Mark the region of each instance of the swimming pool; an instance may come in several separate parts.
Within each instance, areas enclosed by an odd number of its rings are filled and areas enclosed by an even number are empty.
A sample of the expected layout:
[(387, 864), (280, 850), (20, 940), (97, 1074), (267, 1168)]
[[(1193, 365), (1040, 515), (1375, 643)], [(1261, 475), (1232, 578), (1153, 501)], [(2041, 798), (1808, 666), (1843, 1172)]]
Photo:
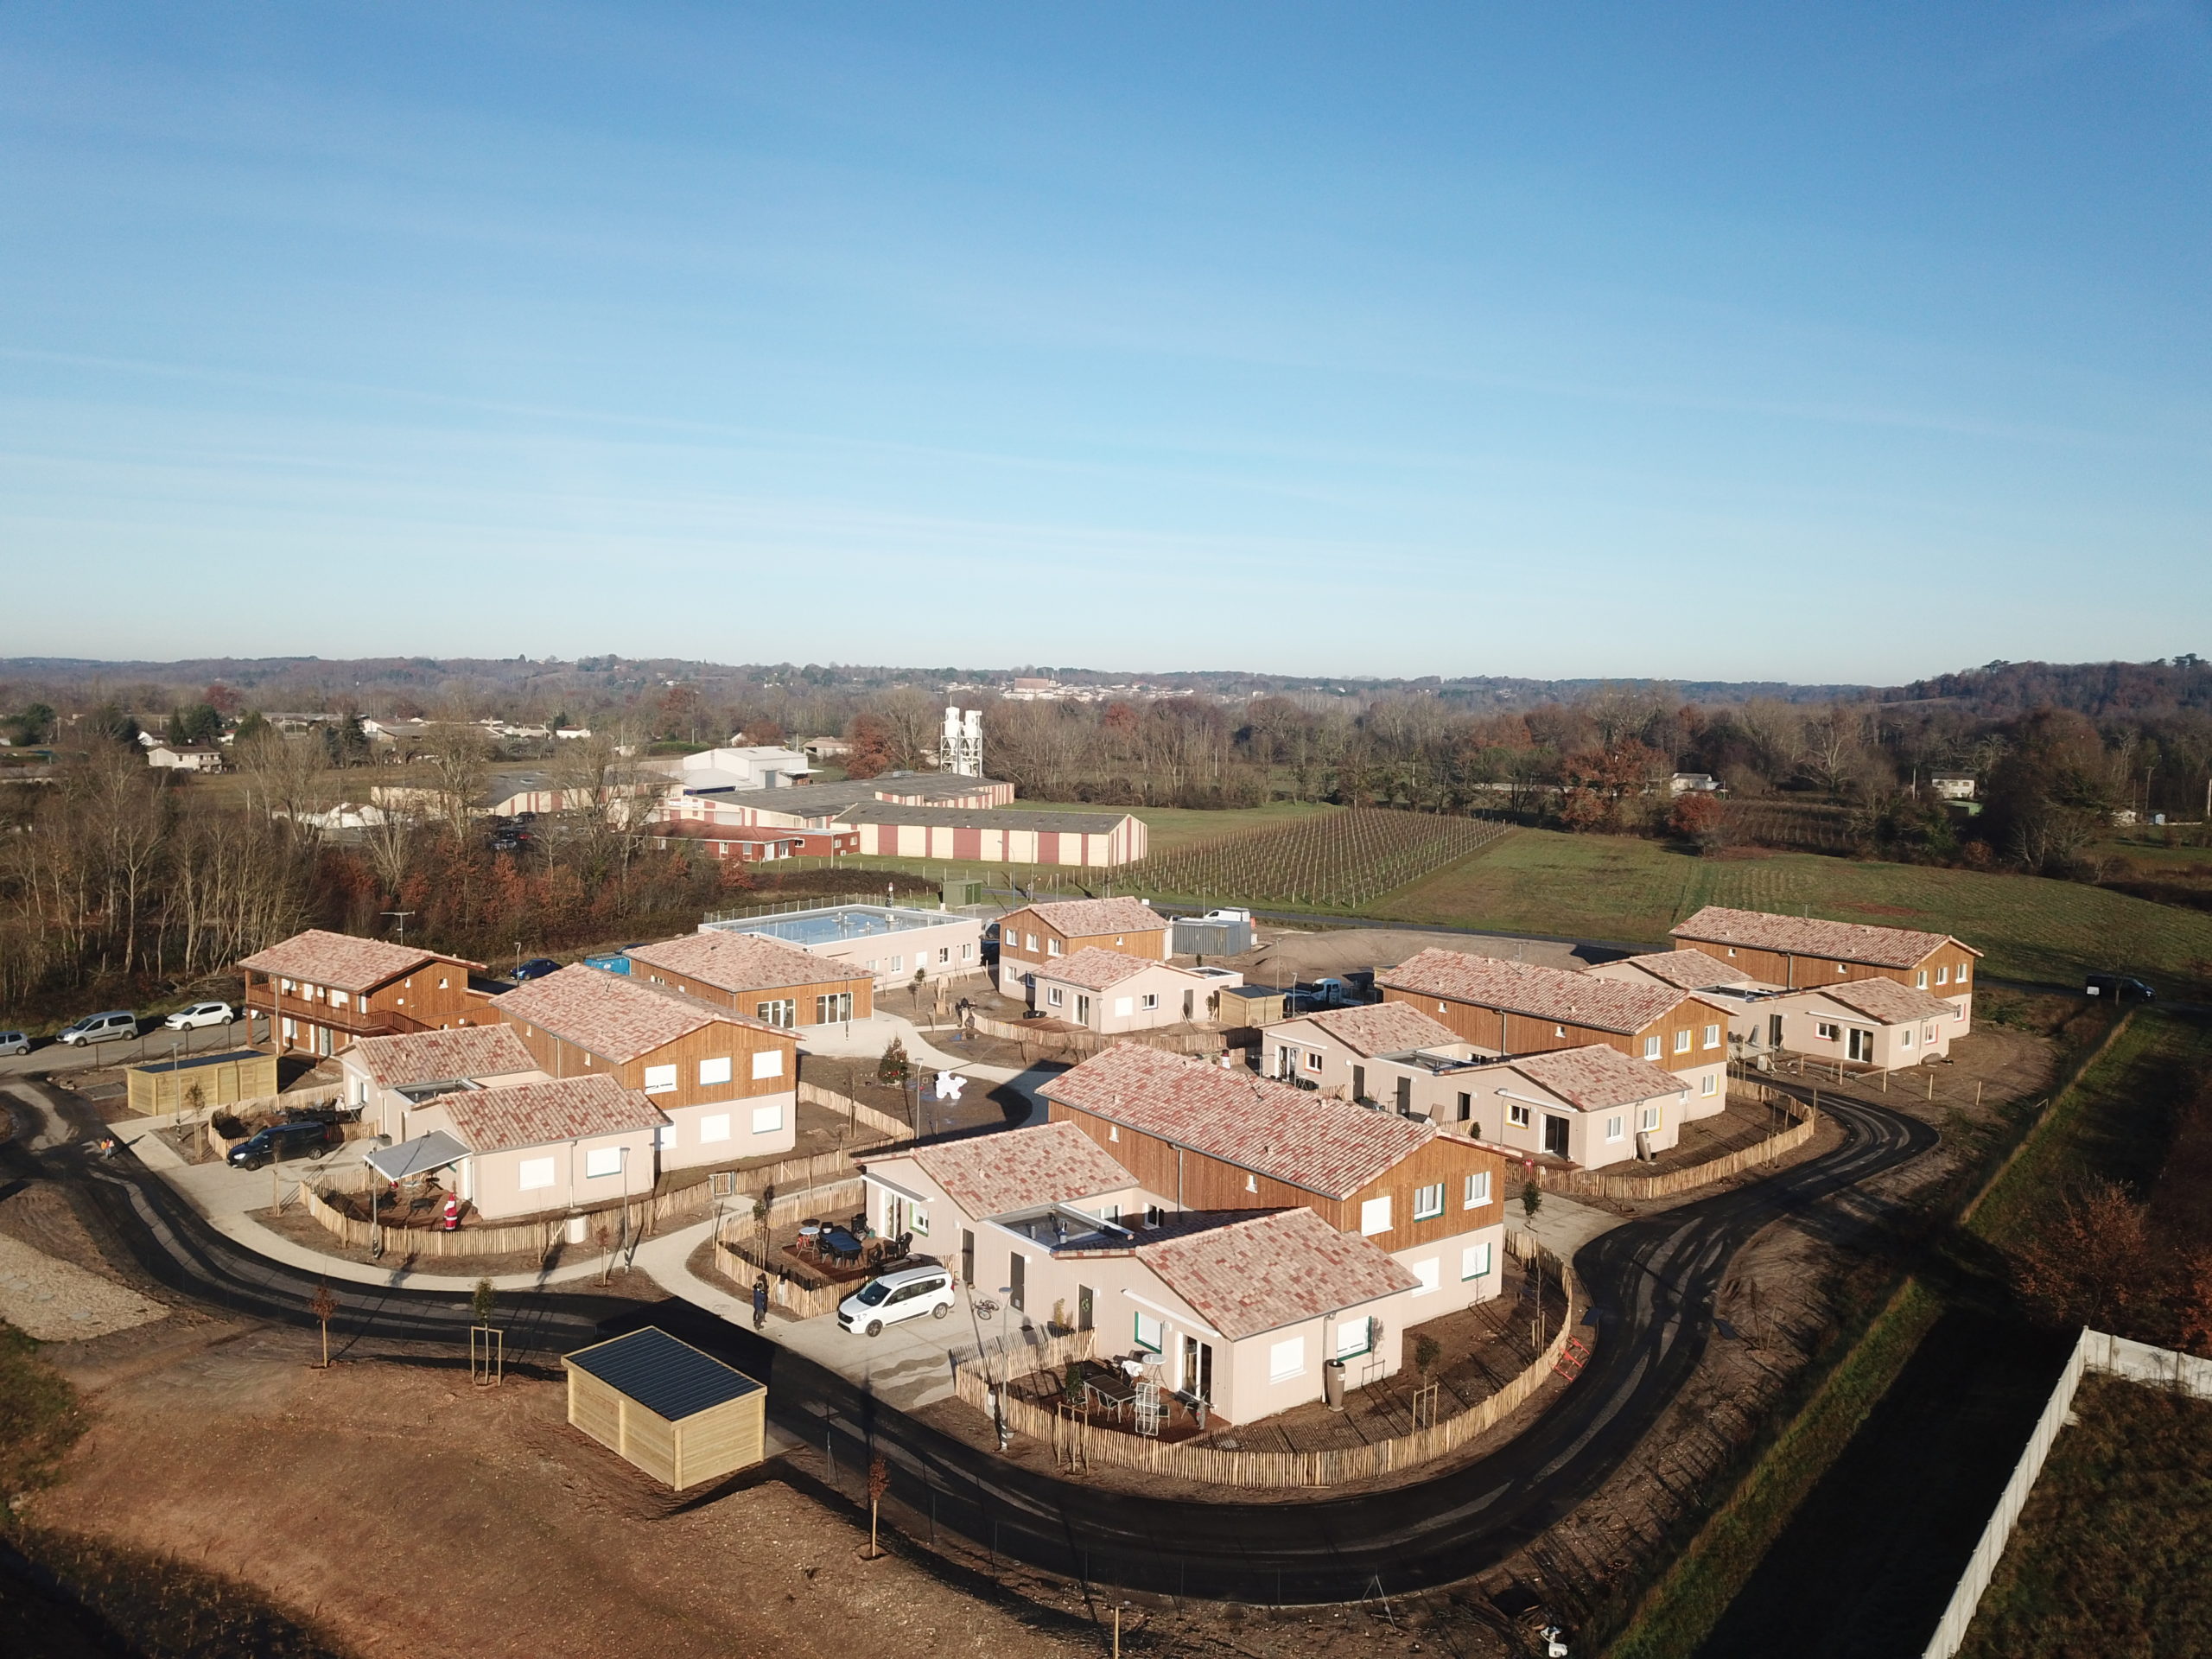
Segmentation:
[(938, 926), (959, 918), (939, 912), (922, 912), (878, 906), (846, 906), (748, 922), (715, 925), (730, 929), (769, 937), (806, 948), (847, 940), (855, 940)]

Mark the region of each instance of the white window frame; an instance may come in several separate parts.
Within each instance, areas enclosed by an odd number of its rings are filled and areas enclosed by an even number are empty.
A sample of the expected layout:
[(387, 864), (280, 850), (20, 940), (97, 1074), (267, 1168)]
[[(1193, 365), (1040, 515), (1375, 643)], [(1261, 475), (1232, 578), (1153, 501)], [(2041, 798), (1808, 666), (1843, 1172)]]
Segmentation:
[(700, 1086), (704, 1087), (730, 1084), (733, 1074), (731, 1056), (722, 1056), (702, 1059), (698, 1064), (697, 1080)]
[(1301, 1335), (1275, 1342), (1270, 1345), (1268, 1352), (1268, 1382), (1277, 1384), (1304, 1376), (1306, 1368), (1305, 1338)]
[(1815, 1021), (1815, 1039), (1832, 1042), (1840, 1039), (1840, 1027), (1838, 1023), (1825, 1021)]
[(649, 1095), (675, 1092), (678, 1088), (678, 1067), (673, 1063), (658, 1065), (648, 1065), (644, 1071), (643, 1092)]
[(1691, 1029), (1686, 1027), (1675, 1032), (1675, 1052), (1677, 1055), (1690, 1053), (1694, 1049), (1694, 1033)]
[(1442, 1180), (1415, 1188), (1413, 1204), (1413, 1219), (1417, 1222), (1440, 1217), (1444, 1214), (1446, 1206), (1446, 1187)]
[(1141, 1010), (1148, 1012), (1157, 1010), (1159, 1007), (1159, 993), (1143, 993), (1139, 999), (1139, 1006)]
[(1916, 988), (1925, 990), (1929, 986), (1929, 972), (1925, 968), (1916, 970)]
[(1656, 1061), (1662, 1058), (1662, 1039), (1656, 1034), (1645, 1038), (1643, 1058), (1648, 1061)]
[(699, 1121), (699, 1139), (702, 1145), (726, 1142), (731, 1140), (731, 1118), (729, 1114), (722, 1113), (701, 1117)]
[(518, 1166), (518, 1189), (523, 1191), (536, 1191), (552, 1187), (555, 1183), (556, 1160), (550, 1156), (522, 1160)]
[(584, 1174), (588, 1179), (600, 1179), (610, 1176), (619, 1177), (623, 1173), (625, 1147), (619, 1146), (589, 1148), (585, 1149)]
[(1493, 1249), (1490, 1242), (1483, 1241), (1463, 1247), (1460, 1278), (1463, 1282), (1489, 1276), (1494, 1269)]
[(1372, 1319), (1363, 1317), (1354, 1320), (1341, 1321), (1336, 1327), (1333, 1359), (1344, 1360), (1363, 1356), (1372, 1351), (1374, 1340)]
[(1465, 1179), (1463, 1208), (1471, 1209), (1482, 1207), (1491, 1201), (1491, 1173), (1488, 1171), (1468, 1173)]
[(1658, 1131), (1662, 1126), (1662, 1108), (1656, 1104), (1646, 1104), (1641, 1109), (1640, 1122), (1640, 1131), (1645, 1133), (1654, 1133)]
[(752, 1078), (756, 1081), (781, 1077), (785, 1074), (784, 1051), (779, 1047), (754, 1051), (750, 1066)]
[(1440, 1257), (1432, 1257), (1408, 1265), (1416, 1278), (1417, 1283), (1411, 1290), (1410, 1296), (1416, 1298), (1430, 1294), (1440, 1288)]
[(779, 1133), (784, 1128), (784, 1110), (782, 1103), (779, 1101), (751, 1109), (750, 1120), (751, 1133), (756, 1135)]
[(1304, 1059), (1304, 1070), (1319, 1074), (1325, 1069), (1325, 1057), (1320, 1051), (1309, 1050), (1303, 1051)]
[(1372, 1236), (1389, 1232), (1393, 1227), (1392, 1197), (1386, 1195), (1363, 1200), (1361, 1211), (1361, 1233), (1363, 1236)]
[(1046, 991), (1046, 1000), (1049, 1006), (1057, 1007), (1065, 1006), (1065, 993), (1062, 988), (1058, 986), (1048, 986)]
[(1527, 1128), (1532, 1125), (1531, 1108), (1528, 1104), (1518, 1102), (1509, 1102), (1507, 1109), (1508, 1122), (1510, 1126)]
[(1912, 1027), (1907, 1026), (1900, 1028), (1898, 1036), (1899, 1046), (1904, 1049), (1910, 1049), (1914, 1046), (1916, 1037), (1915, 1030)]
[(1955, 982), (1961, 985), (1967, 982), (1968, 976), (1968, 963), (1962, 962), (1957, 965), (1955, 976)]
[(675, 1150), (678, 1145), (678, 1132), (677, 1124), (671, 1122), (657, 1127), (655, 1130), (655, 1148), (660, 1151)]
[[(1156, 1355), (1165, 1354), (1166, 1331), (1165, 1320), (1160, 1316), (1139, 1308), (1134, 1311), (1133, 1338), (1135, 1346), (1139, 1350)], [(1149, 1338), (1146, 1333), (1148, 1325), (1152, 1333)]]
[(1703, 1047), (1707, 1050), (1716, 1049), (1721, 1046), (1721, 1027), (1718, 1024), (1709, 1024), (1704, 1027)]
[(1626, 1129), (1626, 1117), (1624, 1114), (1617, 1114), (1605, 1118), (1605, 1138), (1609, 1143), (1620, 1141), (1625, 1138)]
[(1048, 956), (1057, 957), (1064, 954), (1062, 941), (1056, 938), (1049, 938), (1046, 942), (1047, 952)]
[(1116, 998), (1114, 1003), (1114, 1018), (1128, 1018), (1134, 1014), (1133, 999), (1127, 997)]
[(1708, 1072), (1700, 1081), (1700, 1096), (1713, 1096), (1718, 1093), (1718, 1079)]

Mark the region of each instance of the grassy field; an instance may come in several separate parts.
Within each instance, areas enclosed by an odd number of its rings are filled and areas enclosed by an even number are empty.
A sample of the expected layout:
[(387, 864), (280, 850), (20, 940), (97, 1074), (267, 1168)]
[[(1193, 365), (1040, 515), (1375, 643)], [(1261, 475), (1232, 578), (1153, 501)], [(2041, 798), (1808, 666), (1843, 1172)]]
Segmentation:
[(1967, 1634), (1963, 1659), (2045, 1659), (2093, 1654), (2212, 1654), (2212, 1405), (2113, 1378), (2085, 1378), (2074, 1405), (2080, 1421), (2060, 1434)]
[(1802, 854), (1710, 859), (1687, 855), (1645, 840), (1521, 830), (1448, 869), (1386, 896), (1370, 908), (1378, 917), (1635, 942), (1661, 942), (1670, 926), (1707, 904), (1811, 914), (1954, 934), (1986, 951), (1986, 970), (2001, 976), (2074, 983), (2091, 967), (2113, 967), (2139, 972), (2171, 993), (2212, 985), (2212, 915), (2156, 905), (2085, 885), (2014, 875), (1852, 861)]

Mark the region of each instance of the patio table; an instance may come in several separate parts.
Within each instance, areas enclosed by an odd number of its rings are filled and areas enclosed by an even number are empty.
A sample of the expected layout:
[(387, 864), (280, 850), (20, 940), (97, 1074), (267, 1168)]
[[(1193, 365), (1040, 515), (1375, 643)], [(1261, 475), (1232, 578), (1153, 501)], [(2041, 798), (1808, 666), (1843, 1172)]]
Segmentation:
[(849, 1230), (841, 1227), (833, 1226), (824, 1229), (818, 1237), (818, 1246), (825, 1253), (841, 1261), (858, 1261), (862, 1254), (861, 1242)]
[(1116, 1369), (1086, 1373), (1084, 1382), (1086, 1393), (1103, 1408), (1111, 1410), (1117, 1422), (1123, 1408), (1134, 1402), (1137, 1392), (1137, 1382)]

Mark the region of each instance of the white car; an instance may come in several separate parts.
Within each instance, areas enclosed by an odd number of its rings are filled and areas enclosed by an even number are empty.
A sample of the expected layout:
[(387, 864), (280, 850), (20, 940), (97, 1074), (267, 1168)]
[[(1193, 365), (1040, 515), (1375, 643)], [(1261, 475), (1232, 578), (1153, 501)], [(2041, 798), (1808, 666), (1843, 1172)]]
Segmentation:
[(885, 1325), (926, 1315), (942, 1319), (950, 1311), (955, 1299), (949, 1271), (943, 1267), (923, 1267), (895, 1270), (872, 1281), (839, 1304), (838, 1319), (842, 1329), (873, 1337), (880, 1334)]
[(211, 1026), (226, 1026), (233, 1021), (235, 1015), (231, 1005), (224, 1001), (217, 1001), (194, 1004), (174, 1013), (166, 1019), (164, 1025), (167, 1029), (178, 1031)]

